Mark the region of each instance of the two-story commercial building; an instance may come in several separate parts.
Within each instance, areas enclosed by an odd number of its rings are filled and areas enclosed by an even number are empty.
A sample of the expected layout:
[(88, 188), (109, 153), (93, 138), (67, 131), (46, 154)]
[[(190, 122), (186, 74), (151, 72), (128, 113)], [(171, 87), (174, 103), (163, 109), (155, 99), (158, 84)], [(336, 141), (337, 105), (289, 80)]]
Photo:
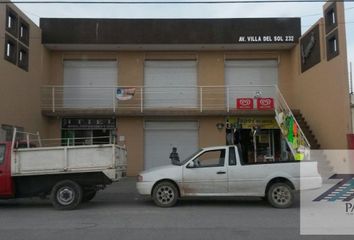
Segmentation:
[[(282, 139), (283, 133), (275, 119), (279, 112), (274, 112), (280, 105), (285, 113), (290, 114), (298, 121), (300, 145), (306, 143), (313, 148), (347, 148), (346, 134), (351, 132), (351, 120), (348, 93), (346, 43), (343, 3), (335, 2), (324, 5), (324, 16), (301, 36), (301, 18), (191, 19), (62, 19), (47, 18), (41, 19), (39, 28), (12, 4), (0, 4), (0, 44), (3, 48), (0, 60), (1, 83), (0, 98), (0, 109), (1, 139), (10, 139), (12, 126), (19, 127), (29, 131), (40, 131), (44, 138), (56, 138), (56, 144), (100, 144), (115, 141), (124, 142), (128, 149), (128, 175), (135, 175), (141, 170), (168, 163), (172, 147), (177, 147), (181, 159), (186, 158), (200, 147), (225, 144), (231, 126), (238, 131), (235, 141), (239, 141), (244, 151), (243, 155), (251, 161), (254, 152), (253, 141), (257, 141), (262, 156), (278, 160), (285, 156), (289, 148)], [(253, 138), (252, 127), (260, 128), (257, 138)]]

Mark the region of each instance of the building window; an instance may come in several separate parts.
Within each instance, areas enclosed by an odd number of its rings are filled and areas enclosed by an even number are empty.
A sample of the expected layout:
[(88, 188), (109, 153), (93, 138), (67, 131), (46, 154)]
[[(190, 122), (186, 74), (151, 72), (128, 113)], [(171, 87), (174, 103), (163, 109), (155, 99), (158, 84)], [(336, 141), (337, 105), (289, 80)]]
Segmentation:
[(326, 9), (325, 10), (324, 14), (325, 22), (325, 26), (326, 34), (327, 34), (332, 31), (338, 26), (337, 19), (336, 3), (334, 3)]
[(23, 43), (28, 46), (29, 44), (29, 24), (22, 19), (20, 19), (19, 30), (19, 40)]
[(18, 52), (18, 61), (17, 59), (18, 66), (26, 71), (28, 71), (28, 57), (29, 59), (28, 49), (24, 46), (20, 44), (19, 43)]
[(327, 51), (327, 59), (328, 61), (339, 55), (339, 45), (338, 36), (338, 32), (336, 29), (335, 31), (328, 35), (326, 39)]
[(18, 33), (18, 17), (15, 11), (14, 12), (11, 8), (7, 7), (6, 14), (6, 31), (11, 34), (15, 37), (17, 37)]
[(16, 64), (17, 52), (17, 45), (16, 40), (9, 36), (10, 35), (5, 34), (5, 50), (4, 58), (10, 62), (14, 64)]

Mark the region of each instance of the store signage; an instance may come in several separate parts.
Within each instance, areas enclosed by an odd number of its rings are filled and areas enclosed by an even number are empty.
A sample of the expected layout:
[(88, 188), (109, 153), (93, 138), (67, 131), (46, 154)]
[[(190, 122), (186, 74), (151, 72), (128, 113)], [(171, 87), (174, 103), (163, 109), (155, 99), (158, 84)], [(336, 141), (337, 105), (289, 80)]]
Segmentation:
[(116, 93), (116, 98), (119, 100), (123, 101), (132, 99), (135, 93), (135, 88), (117, 88)]
[(274, 36), (270, 35), (255, 35), (249, 36), (243, 35), (245, 36), (238, 36), (238, 38), (236, 40), (237, 43), (294, 43), (295, 41), (295, 36), (293, 35), (288, 35), (282, 36), (278, 35)]
[(116, 119), (112, 118), (64, 118), (62, 121), (62, 129), (115, 129), (116, 127)]
[(257, 101), (257, 110), (270, 110), (274, 109), (274, 99), (272, 98), (258, 98)]
[(237, 109), (242, 110), (252, 110), (253, 108), (253, 98), (238, 98), (237, 97), (236, 102)]
[(228, 120), (230, 124), (241, 127), (244, 129), (252, 129), (252, 127), (256, 125), (260, 127), (262, 129), (279, 129), (279, 127), (275, 119), (276, 118), (270, 117), (228, 117)]

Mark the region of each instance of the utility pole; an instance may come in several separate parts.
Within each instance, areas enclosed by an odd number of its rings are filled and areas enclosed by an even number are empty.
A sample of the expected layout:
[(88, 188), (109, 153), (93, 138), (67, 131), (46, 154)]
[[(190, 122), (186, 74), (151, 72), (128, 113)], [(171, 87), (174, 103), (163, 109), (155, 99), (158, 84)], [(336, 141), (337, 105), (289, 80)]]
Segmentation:
[(349, 72), (350, 70), (349, 74), (350, 84), (350, 94), (353, 94), (353, 86), (352, 71), (352, 62), (350, 62), (350, 67)]

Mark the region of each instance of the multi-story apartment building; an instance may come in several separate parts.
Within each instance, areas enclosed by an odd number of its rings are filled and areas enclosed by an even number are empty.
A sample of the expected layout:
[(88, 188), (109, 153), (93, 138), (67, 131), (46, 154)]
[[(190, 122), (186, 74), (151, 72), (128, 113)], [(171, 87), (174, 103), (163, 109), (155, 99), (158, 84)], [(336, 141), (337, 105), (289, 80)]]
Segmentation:
[[(114, 139), (125, 143), (128, 149), (128, 173), (133, 176), (143, 169), (168, 163), (172, 147), (177, 147), (180, 158), (184, 158), (202, 146), (225, 144), (230, 124), (238, 129), (237, 140), (241, 141), (244, 157), (251, 159), (253, 155), (252, 142), (256, 140), (264, 156), (277, 160), (283, 157), (288, 147), (282, 143), (282, 134), (276, 121), (274, 107), (281, 105), (286, 113), (292, 111), (302, 130), (303, 140), (314, 148), (347, 148), (346, 134), (351, 132), (351, 119), (348, 92), (346, 42), (343, 2), (326, 3), (323, 10), (324, 14), (302, 37), (300, 18), (228, 19), (57, 19), (49, 18), (41, 19), (39, 28), (12, 4), (0, 4), (0, 43), (2, 47), (0, 62), (1, 81), (0, 104), (1, 139), (11, 138), (11, 127), (19, 127), (29, 131), (39, 131), (44, 138), (57, 138), (57, 144), (107, 143)], [(252, 135), (252, 129), (255, 125), (261, 129), (255, 140)]]

